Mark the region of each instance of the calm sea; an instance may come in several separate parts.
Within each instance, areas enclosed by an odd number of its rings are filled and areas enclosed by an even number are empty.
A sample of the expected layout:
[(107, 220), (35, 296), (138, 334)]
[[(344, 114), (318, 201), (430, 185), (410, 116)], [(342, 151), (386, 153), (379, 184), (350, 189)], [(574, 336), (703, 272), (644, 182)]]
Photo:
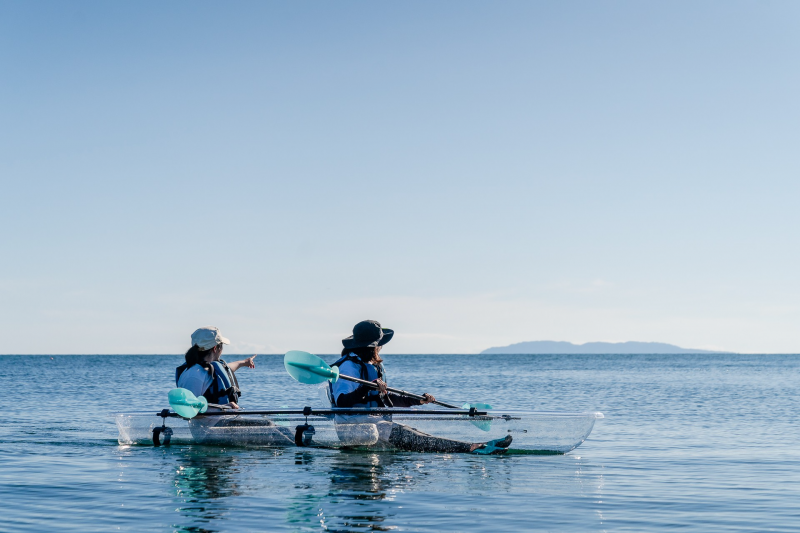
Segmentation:
[[(193, 531), (466, 531), (800, 531), (800, 398), (800, 357), (787, 355), (439, 356), (385, 355), (392, 385), (419, 392), (431, 391), (441, 400), (489, 402), (496, 407), (578, 411), (597, 410), (605, 413), (584, 445), (564, 456), (481, 457), (407, 453), (360, 453), (330, 450), (213, 448), (196, 446), (162, 448), (118, 446), (111, 412), (163, 408), (179, 356), (0, 356), (3, 396), (0, 414), (0, 531)], [(284, 373), (281, 356), (259, 356), (256, 369), (238, 372), (246, 407), (319, 405), (316, 388), (295, 383)]]

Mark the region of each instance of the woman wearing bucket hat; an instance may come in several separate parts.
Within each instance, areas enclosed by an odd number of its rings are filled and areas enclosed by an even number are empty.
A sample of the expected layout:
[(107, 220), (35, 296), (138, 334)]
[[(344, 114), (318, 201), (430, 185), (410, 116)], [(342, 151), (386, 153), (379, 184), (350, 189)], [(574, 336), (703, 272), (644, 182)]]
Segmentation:
[(386, 373), (379, 353), (383, 346), (391, 340), (394, 334), (393, 330), (381, 327), (379, 321), (365, 320), (355, 325), (352, 335), (342, 340), (343, 348), (340, 359), (332, 365), (338, 366), (341, 373), (369, 381), (375, 381), (381, 389), (377, 391), (346, 380), (337, 381), (333, 386), (333, 403), (338, 407), (410, 407), (432, 402), (436, 399), (430, 394), (425, 394), (426, 401), (415, 400), (387, 392), (386, 387)]
[(176, 368), (176, 387), (188, 389), (196, 396), (204, 396), (209, 403), (239, 409), (238, 402), (241, 394), (235, 374), (237, 370), (243, 367), (255, 368), (255, 356), (228, 364), (220, 358), (224, 344), (230, 344), (229, 340), (221, 336), (218, 328), (211, 326), (207, 326), (198, 329), (191, 335), (192, 347), (185, 353), (185, 363)]
[[(361, 384), (341, 379), (330, 385), (330, 399), (334, 407), (374, 408), (379, 407), (407, 407), (425, 404), (436, 401), (432, 395), (424, 393), (424, 400), (417, 400), (389, 392), (386, 385), (387, 379), (380, 352), (382, 347), (392, 339), (395, 331), (382, 327), (378, 321), (367, 320), (358, 323), (353, 329), (353, 335), (342, 340), (343, 345), (342, 356), (331, 366), (338, 366), (340, 374), (374, 382), (380, 387), (377, 391)], [(347, 424), (375, 423), (380, 440), (389, 446), (406, 450), (439, 453), (466, 453), (491, 449), (493, 453), (503, 453), (511, 441), (511, 436), (488, 443), (469, 443), (434, 437), (407, 426), (391, 422), (391, 416), (356, 415), (346, 416), (336, 415), (337, 430), (346, 441)]]

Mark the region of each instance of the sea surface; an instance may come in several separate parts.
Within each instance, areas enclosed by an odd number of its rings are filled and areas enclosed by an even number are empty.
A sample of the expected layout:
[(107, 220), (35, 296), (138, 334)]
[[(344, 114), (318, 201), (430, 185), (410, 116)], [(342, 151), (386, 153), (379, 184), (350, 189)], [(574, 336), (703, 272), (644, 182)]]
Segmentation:
[[(0, 356), (0, 531), (135, 531), (240, 532), (259, 531), (800, 531), (800, 356), (788, 355), (385, 355), (391, 384), (415, 392), (431, 392), (443, 401), (485, 401), (497, 408), (604, 412), (585, 444), (563, 456), (485, 456), (408, 453), (371, 453), (315, 449), (255, 449), (190, 446), (119, 446), (112, 412), (163, 408), (181, 356)], [(320, 405), (316, 388), (295, 383), (283, 370), (281, 356), (259, 355), (256, 369), (237, 372), (247, 407)]]

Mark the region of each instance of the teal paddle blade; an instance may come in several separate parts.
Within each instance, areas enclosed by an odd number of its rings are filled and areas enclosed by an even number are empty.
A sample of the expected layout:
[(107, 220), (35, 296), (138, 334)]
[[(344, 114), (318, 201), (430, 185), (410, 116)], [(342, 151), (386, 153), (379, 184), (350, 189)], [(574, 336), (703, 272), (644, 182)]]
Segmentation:
[[(279, 415), (275, 417), (274, 416), (273, 420), (277, 426), (288, 427), (290, 426), (290, 423), (286, 417)], [(289, 409), (289, 405), (282, 405), (278, 407), (281, 409)]]
[[(462, 405), (462, 409), (467, 409), (474, 408), (478, 410), (488, 410), (492, 409), (491, 405), (486, 403), (465, 403)], [(490, 431), (491, 427), (491, 420), (474, 420), (470, 422), (478, 428), (483, 431)]]
[(284, 365), (290, 376), (300, 383), (309, 384), (317, 384), (326, 381), (336, 382), (339, 376), (339, 371), (338, 367), (331, 367), (325, 363), (322, 359), (310, 353), (301, 351), (294, 350), (286, 353), (284, 357)]
[(180, 416), (186, 418), (192, 418), (198, 414), (206, 412), (208, 405), (207, 400), (202, 396), (198, 398), (189, 390), (181, 388), (175, 388), (170, 391), (168, 395), (170, 407)]
[(462, 409), (469, 409), (474, 407), (475, 409), (480, 410), (488, 410), (492, 409), (492, 405), (485, 403), (467, 403), (463, 404)]

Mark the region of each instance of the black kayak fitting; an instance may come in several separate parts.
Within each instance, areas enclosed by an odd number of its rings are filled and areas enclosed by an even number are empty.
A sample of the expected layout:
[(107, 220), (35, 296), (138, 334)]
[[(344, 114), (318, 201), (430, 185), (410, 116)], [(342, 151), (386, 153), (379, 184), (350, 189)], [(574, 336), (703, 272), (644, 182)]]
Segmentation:
[(296, 426), (295, 439), (295, 444), (299, 447), (306, 447), (310, 446), (313, 442), (313, 437), (315, 434), (315, 430), (313, 426), (306, 423), (306, 424)]
[(308, 424), (308, 416), (312, 414), (313, 410), (311, 407), (307, 406), (303, 408), (302, 414), (305, 416), (305, 423), (296, 427), (295, 438), (295, 444), (299, 447), (306, 447), (311, 445), (315, 431), (314, 427)]
[(154, 447), (158, 447), (162, 444), (159, 438), (163, 436), (163, 446), (169, 446), (174, 431), (170, 428), (165, 426), (166, 419), (169, 415), (169, 409), (163, 409), (159, 414), (162, 418), (162, 426), (153, 428), (153, 443)]

